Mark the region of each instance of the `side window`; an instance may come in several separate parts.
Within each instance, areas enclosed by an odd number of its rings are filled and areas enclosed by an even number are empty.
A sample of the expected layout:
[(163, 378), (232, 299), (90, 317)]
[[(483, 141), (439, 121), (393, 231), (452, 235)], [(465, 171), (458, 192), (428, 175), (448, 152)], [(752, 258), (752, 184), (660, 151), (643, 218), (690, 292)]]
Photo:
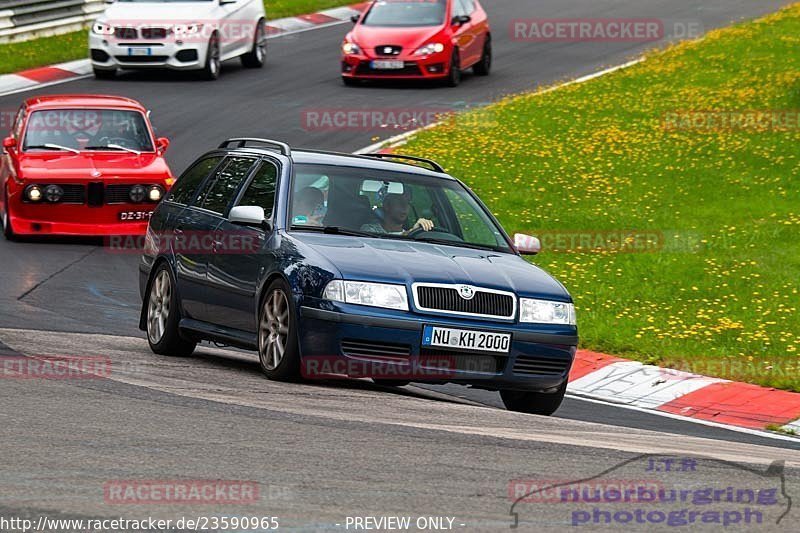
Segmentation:
[(454, 0), (452, 7), (452, 18), (457, 17), (468, 14), (465, 11), (461, 0)]
[(275, 197), (275, 193), (278, 171), (277, 167), (273, 164), (269, 162), (263, 162), (241, 199), (238, 205), (247, 206), (259, 206), (264, 208), (266, 218), (271, 217), (273, 209)]
[(200, 161), (186, 171), (180, 177), (174, 185), (167, 196), (166, 201), (182, 204), (189, 204), (195, 192), (202, 182), (219, 163), (223, 157), (217, 157), (210, 157)]
[(468, 204), (466, 200), (460, 195), (451, 189), (445, 189), (444, 193), (451, 206), (459, 228), (450, 228), (454, 233), (459, 235), (469, 242), (495, 246), (504, 243), (501, 235), (492, 230), (491, 226), (479, 213), (476, 208)]
[(226, 209), (242, 182), (246, 177), (253, 165), (255, 161), (249, 158), (235, 157), (231, 157), (226, 161), (221, 169), (217, 173), (210, 186), (206, 188), (205, 192), (201, 194), (196, 205), (213, 212), (225, 215)]
[(471, 15), (474, 12), (475, 8), (473, 0), (458, 0), (456, 1), (462, 4), (462, 8), (463, 14), (467, 15)]

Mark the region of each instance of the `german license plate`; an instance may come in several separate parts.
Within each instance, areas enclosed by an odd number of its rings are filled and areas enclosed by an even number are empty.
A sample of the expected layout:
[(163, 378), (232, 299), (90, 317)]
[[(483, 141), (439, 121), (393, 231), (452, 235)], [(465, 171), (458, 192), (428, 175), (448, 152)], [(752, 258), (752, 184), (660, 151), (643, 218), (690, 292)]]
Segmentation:
[(146, 47), (129, 47), (128, 50), (128, 56), (152, 56), (152, 48)]
[(447, 328), (427, 325), (423, 330), (423, 346), (428, 346), (468, 350), (508, 353), (510, 349), (511, 334)]
[(372, 69), (379, 70), (395, 70), (404, 68), (404, 61), (400, 60), (372, 60), (371, 65)]
[(149, 221), (152, 215), (153, 211), (124, 211), (119, 213), (119, 220), (123, 222), (134, 222)]

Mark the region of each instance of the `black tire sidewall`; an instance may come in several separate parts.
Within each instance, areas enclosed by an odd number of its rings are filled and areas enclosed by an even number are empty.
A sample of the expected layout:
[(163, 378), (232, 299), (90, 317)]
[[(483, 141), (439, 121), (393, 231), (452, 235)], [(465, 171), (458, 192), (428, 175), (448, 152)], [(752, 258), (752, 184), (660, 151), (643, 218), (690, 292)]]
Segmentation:
[(5, 185), (3, 193), (4, 197), (3, 199), (4, 201), (3, 214), (5, 222), (3, 225), (3, 233), (5, 238), (9, 241), (15, 241), (15, 236), (9, 211), (9, 207), (7, 187)]
[(219, 36), (215, 33), (210, 37), (205, 64), (203, 71), (203, 75), (207, 80), (212, 81), (218, 79), (221, 69), (221, 56), (217, 66), (216, 72), (212, 71), (211, 67), (213, 54), (212, 53), (213, 47), (216, 47), (217, 51), (217, 55), (220, 55), (219, 40)]
[(451, 87), (455, 87), (459, 85), (462, 77), (460, 63), (460, 55), (457, 49), (455, 49), (451, 57), (450, 73), (447, 79), (447, 84)]
[(166, 262), (162, 262), (153, 272), (148, 283), (146, 299), (143, 303), (146, 310), (146, 325), (149, 325), (149, 302), (152, 292), (152, 286), (161, 271), (166, 271), (169, 277), (171, 286), (170, 307), (170, 313), (166, 321), (164, 334), (158, 343), (153, 343), (150, 337), (149, 330), (146, 330), (148, 342), (152, 351), (160, 355), (181, 357), (190, 355), (196, 347), (196, 343), (183, 339), (180, 334), (179, 325), (181, 317), (177, 286), (172, 270)]
[(566, 379), (556, 392), (550, 393), (530, 392), (502, 390), (500, 394), (505, 406), (510, 411), (549, 416), (556, 412), (562, 403), (566, 393), (568, 381)]

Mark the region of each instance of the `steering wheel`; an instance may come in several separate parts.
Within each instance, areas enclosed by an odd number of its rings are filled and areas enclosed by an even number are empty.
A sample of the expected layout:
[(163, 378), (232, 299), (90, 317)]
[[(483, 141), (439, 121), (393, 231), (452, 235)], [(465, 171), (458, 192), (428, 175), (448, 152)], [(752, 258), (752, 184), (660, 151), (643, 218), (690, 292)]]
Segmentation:
[(422, 227), (418, 227), (408, 232), (406, 237), (417, 239), (420, 235), (424, 235), (428, 236), (432, 234), (440, 234), (436, 237), (445, 240), (451, 240), (454, 242), (463, 242), (463, 239), (452, 233), (447, 229), (439, 226), (435, 226), (429, 231), (425, 231)]
[(118, 138), (106, 136), (98, 140), (99, 144), (107, 146), (113, 144), (129, 148), (132, 148), (128, 145), (132, 142), (127, 138)]

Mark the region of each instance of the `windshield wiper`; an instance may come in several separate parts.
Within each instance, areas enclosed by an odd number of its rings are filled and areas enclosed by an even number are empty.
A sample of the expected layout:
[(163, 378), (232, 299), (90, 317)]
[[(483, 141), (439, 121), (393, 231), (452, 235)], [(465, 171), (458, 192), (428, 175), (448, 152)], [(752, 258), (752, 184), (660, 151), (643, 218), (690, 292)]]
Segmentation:
[(421, 238), (410, 239), (419, 242), (424, 242), (434, 244), (468, 248), (473, 249), (507, 253), (510, 251), (495, 246), (475, 244), (462, 241), (453, 241), (445, 239), (427, 238)]
[(33, 149), (53, 149), (63, 151), (68, 151), (76, 154), (80, 154), (80, 151), (76, 149), (56, 144), (47, 143), (42, 145), (26, 146), (25, 148), (26, 150)]
[(327, 234), (331, 234), (351, 236), (370, 237), (379, 238), (383, 235), (373, 233), (350, 229), (333, 226), (316, 226), (296, 225), (292, 225), (291, 230), (302, 230), (313, 231)]
[(129, 148), (116, 144), (110, 144), (105, 146), (92, 146), (86, 147), (86, 150), (117, 150), (129, 152), (140, 156), (142, 152)]

